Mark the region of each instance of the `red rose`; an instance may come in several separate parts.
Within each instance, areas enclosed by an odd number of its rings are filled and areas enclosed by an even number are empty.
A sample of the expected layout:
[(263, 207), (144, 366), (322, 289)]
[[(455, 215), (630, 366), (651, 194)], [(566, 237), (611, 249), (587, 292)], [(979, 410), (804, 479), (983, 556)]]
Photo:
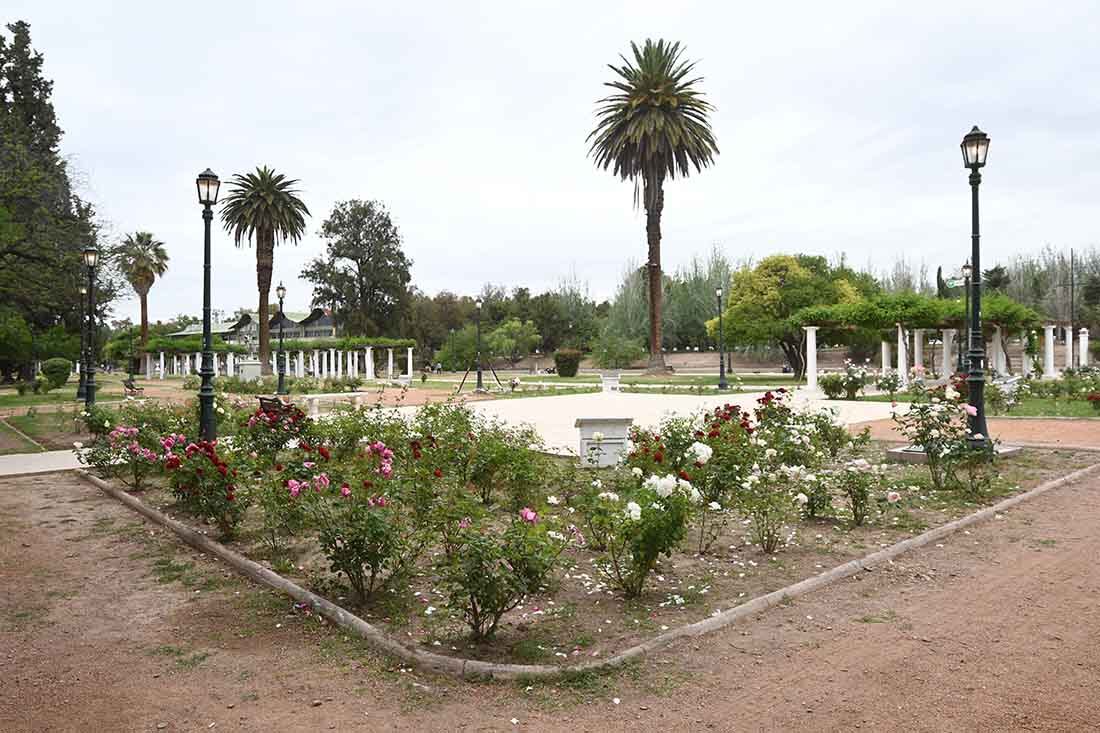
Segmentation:
[(683, 470), (679, 470), (679, 477), (685, 481), (691, 482), (691, 478), (689, 474)]
[(322, 458), (326, 460), (329, 460), (331, 456), (329, 450), (323, 445), (318, 447), (317, 451)]
[(276, 463), (274, 467), (276, 471), (280, 472), (284, 470), (284, 466), (280, 463)]
[(442, 478), (443, 476), (443, 472), (438, 468), (434, 469), (434, 474), (436, 478)]
[(655, 462), (659, 463), (663, 462), (663, 453), (659, 452), (658, 452), (654, 454), (653, 458)]

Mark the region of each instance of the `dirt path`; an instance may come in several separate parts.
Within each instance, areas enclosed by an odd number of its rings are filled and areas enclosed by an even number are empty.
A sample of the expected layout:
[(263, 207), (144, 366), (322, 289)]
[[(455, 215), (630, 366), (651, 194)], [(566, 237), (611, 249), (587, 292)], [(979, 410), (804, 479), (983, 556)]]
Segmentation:
[(406, 671), (291, 608), (290, 603), (233, 577), (219, 565), (180, 546), (70, 474), (0, 481), (0, 700), (0, 731), (43, 731), (169, 731), (468, 730), (606, 731), (683, 730), (1079, 731), (1093, 729), (1100, 718), (1100, 614), (1096, 610), (1100, 592), (1100, 478), (1056, 491), (983, 526), (717, 634), (681, 644), (623, 672), (556, 683), (463, 683)]
[[(987, 422), (991, 435), (1010, 445), (1025, 445), (1075, 448), (1100, 450), (1100, 420), (1094, 419), (995, 418), (988, 418)], [(892, 419), (886, 419), (853, 424), (849, 429), (857, 433), (865, 427), (870, 428), (872, 440), (903, 441), (903, 436), (895, 430), (895, 424)]]

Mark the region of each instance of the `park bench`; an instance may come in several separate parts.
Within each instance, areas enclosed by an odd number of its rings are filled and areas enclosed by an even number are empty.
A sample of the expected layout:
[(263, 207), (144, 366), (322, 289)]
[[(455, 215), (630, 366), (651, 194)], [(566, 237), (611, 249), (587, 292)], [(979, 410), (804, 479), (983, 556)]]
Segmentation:
[(124, 389), (124, 395), (127, 397), (141, 397), (144, 393), (144, 388), (137, 385), (133, 380), (128, 378), (122, 382)]
[(277, 397), (258, 396), (261, 411), (272, 413), (280, 415), (289, 409), (290, 405)]

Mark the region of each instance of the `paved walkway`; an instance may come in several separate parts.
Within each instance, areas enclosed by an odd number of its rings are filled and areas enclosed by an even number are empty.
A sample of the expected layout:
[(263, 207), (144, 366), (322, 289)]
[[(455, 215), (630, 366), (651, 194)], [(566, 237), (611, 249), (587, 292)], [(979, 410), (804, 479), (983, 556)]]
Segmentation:
[[(490, 401), (473, 404), (473, 408), (485, 415), (499, 418), (511, 424), (527, 423), (534, 426), (551, 450), (556, 452), (577, 451), (579, 446), (578, 430), (574, 425), (576, 418), (632, 417), (635, 425), (656, 426), (662, 418), (671, 414), (688, 415), (729, 403), (748, 408), (754, 405), (763, 392), (722, 395), (656, 395), (632, 393), (602, 392), (593, 394), (582, 394)], [(841, 402), (810, 398), (796, 392), (794, 399), (798, 406), (837, 409), (839, 421), (845, 424), (881, 419), (890, 416), (890, 403), (874, 402)]]
[(72, 450), (58, 450), (33, 453), (4, 455), (0, 456), (0, 476), (11, 476), (54, 472), (79, 468), (81, 464), (77, 460), (75, 454)]

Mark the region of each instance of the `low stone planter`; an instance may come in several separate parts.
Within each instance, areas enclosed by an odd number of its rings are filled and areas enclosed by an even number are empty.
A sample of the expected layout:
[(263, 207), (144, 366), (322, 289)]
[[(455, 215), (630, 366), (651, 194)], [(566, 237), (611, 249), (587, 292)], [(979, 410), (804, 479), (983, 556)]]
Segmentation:
[(625, 449), (630, 427), (633, 423), (633, 418), (579, 418), (574, 422), (580, 433), (579, 446), (579, 454), (583, 460), (588, 461), (595, 456), (595, 466), (606, 467), (616, 465)]
[[(887, 461), (895, 463), (913, 463), (924, 464), (928, 462), (928, 457), (924, 450), (915, 446), (910, 445), (889, 449), (887, 451)], [(997, 457), (1010, 457), (1021, 453), (1023, 448), (1019, 446), (996, 446), (995, 453)]]

